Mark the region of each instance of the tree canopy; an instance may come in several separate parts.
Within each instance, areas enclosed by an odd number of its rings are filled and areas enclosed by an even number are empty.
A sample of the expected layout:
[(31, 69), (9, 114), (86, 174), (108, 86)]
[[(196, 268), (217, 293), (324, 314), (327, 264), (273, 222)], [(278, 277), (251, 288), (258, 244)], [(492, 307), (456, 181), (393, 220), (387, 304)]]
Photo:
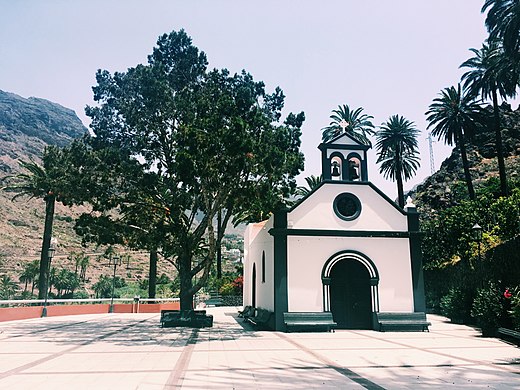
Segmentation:
[(414, 123), (399, 115), (394, 115), (389, 118), (387, 122), (383, 123), (376, 134), (377, 141), (376, 146), (379, 152), (379, 156), (377, 162), (381, 164), (380, 171), (385, 177), (389, 177), (397, 182), (398, 196), (398, 202), (400, 207), (404, 207), (404, 200), (403, 179), (408, 180), (413, 176), (420, 165), (418, 155), (419, 153), (417, 139), (419, 132)]
[(503, 99), (516, 96), (516, 89), (518, 81), (518, 67), (515, 62), (505, 55), (501, 44), (497, 41), (489, 41), (483, 44), (481, 50), (473, 49), (469, 49), (476, 55), (464, 62), (460, 67), (470, 68), (462, 77), (466, 89), (475, 97), (481, 95), (482, 99), (491, 98), (493, 107), (495, 134), (495, 142), (501, 185), (502, 195), (507, 195), (508, 191), (502, 139), (498, 98), (499, 94)]
[(475, 132), (478, 122), (482, 120), (483, 112), (481, 106), (472, 100), (471, 95), (463, 92), (459, 83), (456, 88), (453, 86), (442, 90), (439, 97), (435, 98), (426, 113), (428, 123), (428, 128), (433, 128), (432, 135), (439, 139), (443, 138), (448, 145), (454, 144), (459, 148), (461, 156), (468, 192), (470, 199), (475, 199), (475, 193), (469, 167), (466, 148), (466, 140), (471, 138)]
[[(97, 84), (93, 89), (97, 106), (85, 109), (92, 122), (91, 128), (96, 135), (89, 140), (94, 150), (114, 150), (138, 166), (136, 171), (122, 173), (115, 186), (113, 176), (110, 181), (117, 194), (114, 201), (107, 206), (98, 208), (99, 213), (88, 217), (90, 221), (84, 225), (84, 232), (100, 221), (118, 222), (144, 234), (139, 234), (136, 245), (144, 245), (147, 237), (178, 269), (181, 281), (181, 308), (191, 308), (192, 296), (205, 282), (214, 259), (217, 239), (213, 221), (218, 212), (222, 213), (222, 235), (228, 222), (254, 221), (266, 218), (274, 209), (284, 206), (284, 200), (296, 190), (295, 176), (303, 169), (303, 155), (299, 149), (304, 114), (288, 114), (285, 120), (281, 121), (285, 95), (278, 87), (271, 95), (265, 91), (265, 86), (246, 72), (232, 75), (226, 70), (207, 70), (207, 56), (191, 44), (191, 40), (183, 30), (160, 36), (146, 65), (139, 65), (124, 72), (111, 73), (99, 70), (96, 76)], [(108, 214), (112, 209), (118, 209), (118, 218)], [(110, 172), (112, 163), (108, 161), (104, 172)], [(121, 228), (121, 235), (129, 234)], [(121, 166), (120, 160), (114, 166)]]

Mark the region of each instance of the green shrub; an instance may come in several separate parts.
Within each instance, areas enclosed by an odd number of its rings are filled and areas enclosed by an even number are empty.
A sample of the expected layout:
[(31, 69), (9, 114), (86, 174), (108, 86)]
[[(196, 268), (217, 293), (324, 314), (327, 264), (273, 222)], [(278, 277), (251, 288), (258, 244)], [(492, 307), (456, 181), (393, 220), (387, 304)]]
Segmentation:
[(520, 331), (520, 287), (517, 287), (513, 289), (512, 288), (511, 309), (510, 313), (513, 325), (515, 329), (515, 330)]
[(501, 316), (503, 309), (501, 294), (499, 290), (493, 282), (490, 282), (486, 287), (478, 289), (471, 312), (472, 317), (475, 318), (477, 325), (481, 328), (483, 337), (491, 337), (495, 335), (500, 323)]
[(472, 294), (468, 291), (457, 288), (451, 288), (446, 295), (441, 298), (440, 306), (441, 314), (449, 318), (453, 323), (465, 323), (469, 322), (471, 318)]

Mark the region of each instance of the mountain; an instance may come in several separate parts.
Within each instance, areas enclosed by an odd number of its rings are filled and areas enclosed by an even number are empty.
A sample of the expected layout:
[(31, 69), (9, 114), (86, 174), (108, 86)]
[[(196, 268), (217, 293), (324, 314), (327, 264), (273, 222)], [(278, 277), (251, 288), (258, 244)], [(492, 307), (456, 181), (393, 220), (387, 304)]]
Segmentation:
[[(80, 137), (88, 131), (77, 116), (74, 111), (44, 99), (31, 97), (26, 99), (15, 94), (0, 90), (0, 179), (20, 172), (19, 160), (40, 162), (43, 150), (46, 145), (64, 146), (75, 138)], [(0, 190), (0, 259), (5, 267), (1, 268), (12, 270), (18, 268), (25, 259), (39, 259), (45, 209), (43, 200), (23, 197), (11, 202), (12, 194)], [(61, 205), (57, 205), (55, 233), (63, 236), (65, 241), (77, 245), (81, 244), (73, 233), (71, 221), (78, 210), (72, 210)]]
[[(460, 153), (456, 147), (452, 153), (442, 164), (441, 168), (408, 194), (412, 197), (420, 212), (427, 215), (433, 210), (441, 210), (455, 204), (460, 200), (468, 197)], [(495, 134), (490, 123), (485, 127), (480, 129), (468, 143), (468, 158), (474, 186), (477, 192), (482, 184), (492, 178), (499, 180), (495, 143)], [(506, 171), (508, 180), (519, 181), (520, 165), (520, 107), (514, 112), (508, 104), (502, 104), (501, 109), (501, 119)], [(491, 113), (491, 106), (486, 109)]]
[(50, 145), (64, 146), (73, 139), (80, 137), (88, 131), (77, 116), (75, 112), (62, 106), (44, 99), (31, 97), (26, 99), (15, 94), (0, 90), (0, 172), (12, 174), (18, 171), (18, 159), (33, 159), (38, 161), (45, 146)]

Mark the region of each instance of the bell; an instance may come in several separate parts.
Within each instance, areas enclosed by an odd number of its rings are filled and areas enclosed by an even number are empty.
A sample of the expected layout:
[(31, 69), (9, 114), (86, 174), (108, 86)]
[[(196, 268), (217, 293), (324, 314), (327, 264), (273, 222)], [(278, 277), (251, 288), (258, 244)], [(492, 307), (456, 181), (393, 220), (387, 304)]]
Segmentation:
[(332, 163), (332, 169), (331, 176), (335, 177), (339, 177), (340, 175), (339, 166), (338, 162), (334, 161)]
[(349, 161), (349, 174), (350, 180), (355, 180), (359, 179), (358, 169), (356, 169), (360, 166), (354, 161)]

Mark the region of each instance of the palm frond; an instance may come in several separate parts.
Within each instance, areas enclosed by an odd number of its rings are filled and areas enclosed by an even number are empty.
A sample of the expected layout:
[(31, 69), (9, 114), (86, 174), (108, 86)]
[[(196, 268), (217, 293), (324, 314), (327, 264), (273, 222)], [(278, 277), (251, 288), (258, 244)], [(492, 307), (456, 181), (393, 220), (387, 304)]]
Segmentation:
[(420, 165), (417, 137), (420, 132), (416, 127), (414, 123), (399, 115), (392, 115), (389, 120), (381, 125), (376, 135), (377, 142), (375, 146), (379, 154), (377, 162), (380, 164), (380, 173), (394, 181), (400, 176), (407, 180), (413, 176)]
[(344, 104), (333, 111), (330, 117), (331, 121), (327, 127), (322, 128), (322, 138), (323, 142), (328, 142), (341, 134), (344, 131), (340, 125), (341, 121), (346, 121), (345, 133), (349, 135), (360, 143), (371, 146), (371, 142), (369, 136), (374, 134), (374, 126), (372, 122), (373, 116), (363, 114), (363, 108), (358, 108), (352, 111), (348, 105)]

